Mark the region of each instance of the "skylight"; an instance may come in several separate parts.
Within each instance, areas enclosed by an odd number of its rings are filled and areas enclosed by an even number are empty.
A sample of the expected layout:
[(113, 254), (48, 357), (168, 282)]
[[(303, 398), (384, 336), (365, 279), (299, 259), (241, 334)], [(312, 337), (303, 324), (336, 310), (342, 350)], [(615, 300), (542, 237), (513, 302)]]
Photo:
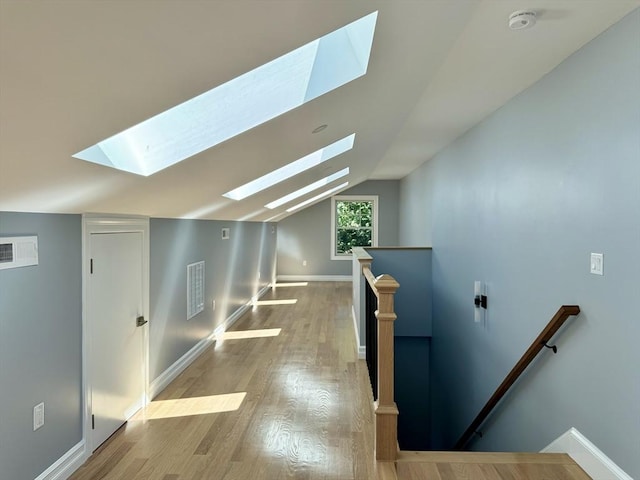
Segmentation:
[(308, 205), (314, 202), (330, 195), (344, 188), (349, 185), (349, 182), (345, 182), (333, 188), (300, 203), (294, 206), (287, 209), (286, 212), (290, 213)]
[(351, 149), (353, 146), (355, 133), (348, 136), (282, 167), (239, 187), (224, 194), (225, 197), (235, 200), (241, 200), (316, 166), (330, 159)]
[(347, 167), (337, 172), (293, 192), (265, 205), (266, 208), (273, 209), (285, 204), (304, 195), (329, 184), (332, 182), (349, 174), (349, 168)]
[(368, 15), (215, 88), (142, 122), (73, 155), (76, 158), (141, 175), (148, 176), (216, 145), (274, 118), (366, 74), (377, 17), (377, 11)]

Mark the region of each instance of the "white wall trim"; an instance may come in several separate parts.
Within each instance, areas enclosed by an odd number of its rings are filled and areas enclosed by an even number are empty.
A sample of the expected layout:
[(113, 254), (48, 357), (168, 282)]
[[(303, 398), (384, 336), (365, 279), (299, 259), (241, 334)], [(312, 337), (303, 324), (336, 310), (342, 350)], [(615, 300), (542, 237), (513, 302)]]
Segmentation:
[(356, 344), (356, 348), (358, 353), (358, 359), (366, 359), (366, 346), (361, 346), (360, 343), (358, 323), (358, 319), (357, 319), (354, 305), (352, 305), (352, 315), (354, 330)]
[(214, 337), (212, 333), (210, 335), (202, 339), (193, 347), (151, 382), (149, 389), (150, 399), (151, 400), (159, 393), (163, 390), (181, 373), (190, 365), (210, 346), (214, 343)]
[(71, 476), (85, 461), (85, 441), (83, 440), (74, 446), (34, 480), (65, 480)]
[(331, 282), (352, 282), (352, 275), (278, 275), (277, 278), (278, 281), (289, 281), (293, 282), (302, 281), (308, 281)]
[(271, 285), (266, 285), (247, 303), (239, 308), (235, 311), (220, 325), (215, 329), (213, 333), (213, 337), (216, 338), (222, 335), (227, 330), (236, 322), (253, 306), (253, 302), (257, 301), (260, 298), (271, 288)]
[[(148, 217), (136, 216), (126, 216), (103, 214), (83, 214), (82, 219), (82, 381), (83, 403), (83, 442), (87, 445), (84, 449), (84, 462), (91, 454), (92, 435), (91, 422), (92, 406), (91, 402), (92, 380), (89, 374), (90, 370), (90, 323), (88, 317), (88, 279), (90, 275), (91, 239), (91, 234), (105, 233), (140, 232), (143, 236), (143, 286), (142, 315), (149, 320), (150, 249), (150, 221)], [(149, 324), (143, 328), (143, 363), (144, 399), (143, 406), (149, 401)]]
[(599, 449), (575, 428), (571, 428), (555, 440), (541, 451), (543, 453), (566, 453), (591, 477), (598, 480), (634, 480), (627, 474)]
[(199, 357), (203, 352), (215, 342), (217, 336), (224, 332), (240, 318), (251, 306), (254, 301), (266, 293), (271, 285), (267, 285), (260, 290), (257, 295), (246, 304), (242, 306), (232, 314), (208, 336), (202, 339), (193, 347), (156, 378), (150, 385), (150, 399), (152, 399), (172, 382), (179, 375)]
[(366, 359), (366, 346), (359, 346), (358, 349), (358, 359)]

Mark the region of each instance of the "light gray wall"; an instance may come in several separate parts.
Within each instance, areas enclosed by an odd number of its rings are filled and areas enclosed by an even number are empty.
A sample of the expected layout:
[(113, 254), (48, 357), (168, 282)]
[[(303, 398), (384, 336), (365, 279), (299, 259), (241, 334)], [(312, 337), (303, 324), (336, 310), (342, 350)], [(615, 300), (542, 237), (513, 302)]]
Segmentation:
[[(0, 479), (25, 480), (36, 478), (82, 439), (82, 327), (81, 216), (0, 212), (0, 235), (38, 235), (39, 265), (0, 271)], [(153, 379), (194, 346), (275, 277), (276, 224), (257, 223), (151, 219), (150, 346), (150, 372)], [(186, 322), (186, 265), (205, 259), (207, 299), (206, 311)], [(33, 433), (33, 406), (45, 401), (45, 426)], [(221, 227), (231, 227), (231, 240), (221, 240)], [(212, 299), (216, 299), (216, 311), (211, 308)]]
[[(76, 215), (29, 214), (0, 212), (0, 236), (17, 235), (38, 235), (39, 265), (14, 269), (0, 270), (0, 477), (4, 479), (31, 480), (39, 475), (82, 439), (81, 394), (81, 217)], [(33, 432), (33, 407), (41, 402), (45, 402), (45, 426)]]
[[(405, 246), (432, 246), (431, 225), (431, 216), (434, 209), (432, 204), (434, 192), (436, 186), (428, 168), (423, 166), (404, 178), (400, 181), (399, 204), (399, 244)], [(417, 215), (416, 206), (420, 206), (420, 211)]]
[[(150, 378), (155, 379), (200, 341), (271, 282), (275, 274), (276, 225), (263, 223), (165, 219), (150, 219), (150, 275)], [(191, 319), (186, 320), (186, 278), (187, 264), (205, 260), (205, 310)], [(222, 227), (230, 227), (230, 239), (222, 241), (221, 232)], [(212, 301), (216, 300), (216, 309), (212, 308)]]
[[(278, 239), (277, 269), (278, 275), (343, 275), (350, 276), (352, 272), (351, 258), (344, 260), (331, 260), (331, 200), (327, 199), (279, 222)], [(367, 181), (341, 193), (341, 195), (378, 195), (378, 245), (383, 246), (394, 246), (398, 244), (398, 219), (399, 181)], [(307, 267), (302, 265), (303, 260), (307, 261)]]
[[(639, 318), (637, 306), (640, 285), (640, 9), (635, 11), (569, 58), (539, 82), (525, 91), (402, 182), (402, 240), (406, 245), (432, 243), (434, 296), (432, 355), (432, 390), (437, 407), (434, 415), (436, 448), (451, 446), (538, 333), (562, 304), (579, 304), (583, 312), (557, 335), (558, 355), (545, 351), (502, 405), (472, 447), (477, 450), (539, 450), (571, 427), (576, 427), (634, 478), (640, 478), (640, 379)], [(489, 304), (485, 325), (473, 324), (473, 280), (487, 281)], [(604, 277), (589, 274), (589, 252), (604, 252)]]

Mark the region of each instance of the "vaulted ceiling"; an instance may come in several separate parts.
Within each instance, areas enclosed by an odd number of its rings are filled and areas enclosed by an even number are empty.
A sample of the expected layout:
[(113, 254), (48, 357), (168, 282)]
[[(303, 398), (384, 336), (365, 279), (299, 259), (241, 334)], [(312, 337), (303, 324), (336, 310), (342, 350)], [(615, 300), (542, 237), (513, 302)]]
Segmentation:
[[(640, 0), (256, 0), (202, 1), (182, 0), (72, 1), (0, 0), (0, 210), (73, 213), (88, 212), (135, 214), (162, 217), (263, 221), (285, 212), (290, 203), (271, 211), (263, 205), (349, 165), (349, 187), (369, 179), (400, 179), (542, 76), (571, 54), (640, 4)], [(72, 158), (73, 154), (377, 10), (378, 18), (368, 70), (363, 76), (304, 105), (149, 177), (140, 176)], [(222, 194), (355, 132), (355, 148), (317, 167), (239, 202), (225, 198)], [(510, 13), (524, 8), (538, 13), (538, 24), (530, 30), (511, 31), (506, 24)], [(312, 130), (325, 123), (328, 127), (315, 135)], [(297, 200), (313, 197), (319, 190)]]

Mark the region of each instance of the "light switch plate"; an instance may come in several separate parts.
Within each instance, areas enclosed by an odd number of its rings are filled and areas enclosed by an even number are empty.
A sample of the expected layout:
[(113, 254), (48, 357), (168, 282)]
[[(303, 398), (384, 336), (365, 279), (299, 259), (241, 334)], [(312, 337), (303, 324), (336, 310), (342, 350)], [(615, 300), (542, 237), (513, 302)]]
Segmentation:
[(603, 253), (591, 253), (590, 264), (590, 273), (597, 275), (603, 275)]
[(44, 407), (44, 401), (34, 407), (33, 412), (33, 430), (35, 431), (40, 428), (44, 425), (44, 414), (45, 416)]

